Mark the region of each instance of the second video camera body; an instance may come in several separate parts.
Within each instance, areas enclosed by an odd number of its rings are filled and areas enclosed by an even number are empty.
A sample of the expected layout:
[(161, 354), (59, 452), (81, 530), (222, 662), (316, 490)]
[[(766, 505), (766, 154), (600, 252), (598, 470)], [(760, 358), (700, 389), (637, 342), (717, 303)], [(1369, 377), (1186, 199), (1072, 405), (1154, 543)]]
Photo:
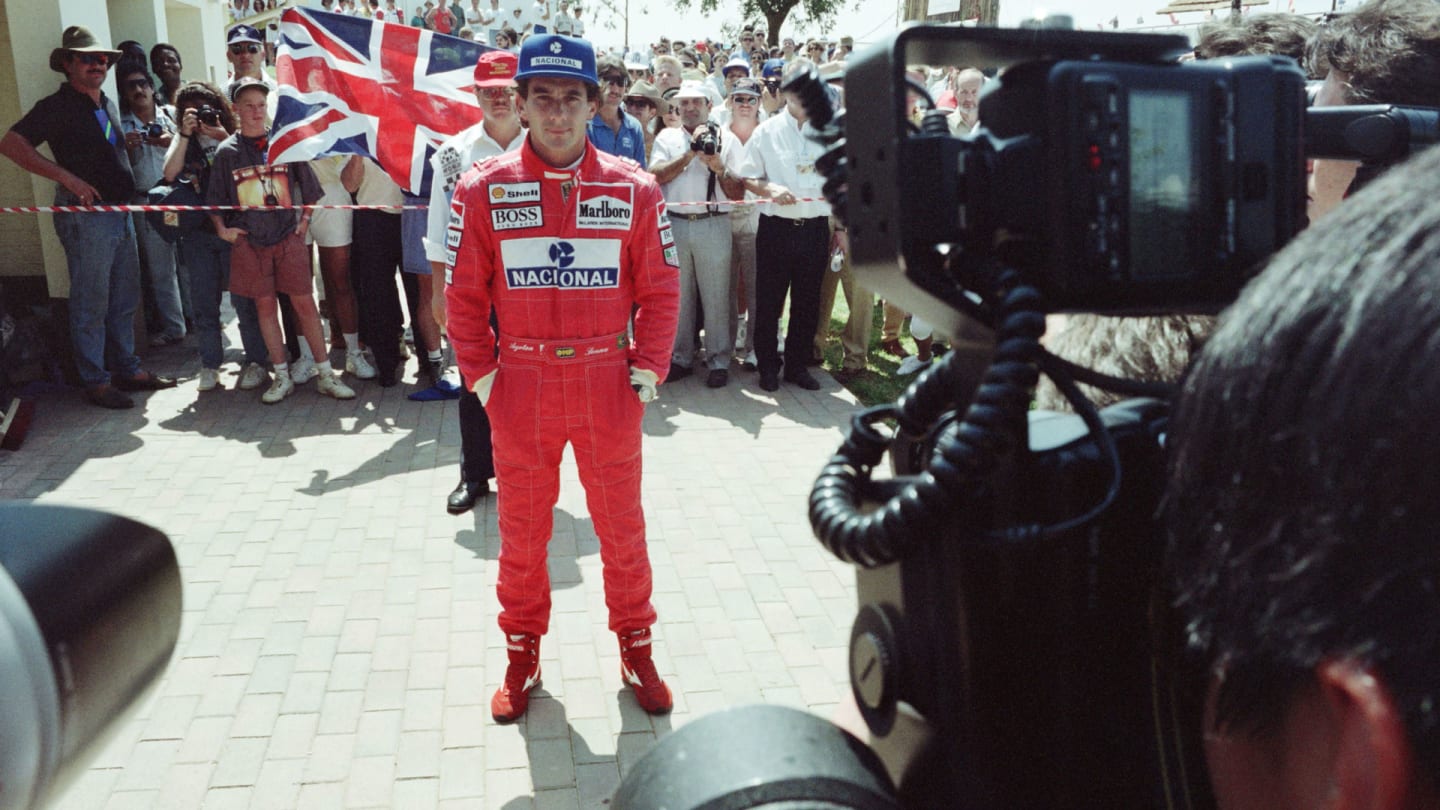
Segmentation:
[[(906, 286), (897, 303), (944, 326), (955, 326), (956, 312), (973, 311), (973, 298), (963, 295), (965, 276), (1000, 260), (1023, 266), (1055, 310), (1106, 312), (1173, 311), (1177, 301), (1188, 311), (1214, 311), (1234, 297), (1256, 264), (1305, 226), (1305, 161), (1301, 133), (1306, 104), (1305, 77), (1292, 60), (1262, 56), (1177, 64), (1190, 45), (1183, 37), (989, 29), (913, 28), (899, 33), (893, 46), (853, 64), (846, 78), (851, 111), (872, 103), (884, 114), (877, 126), (849, 127), (846, 133), (850, 164), (852, 262), (872, 288)], [(1000, 66), (1002, 73), (980, 98), (980, 130), (962, 138), (906, 132), (905, 66), (910, 63)]]

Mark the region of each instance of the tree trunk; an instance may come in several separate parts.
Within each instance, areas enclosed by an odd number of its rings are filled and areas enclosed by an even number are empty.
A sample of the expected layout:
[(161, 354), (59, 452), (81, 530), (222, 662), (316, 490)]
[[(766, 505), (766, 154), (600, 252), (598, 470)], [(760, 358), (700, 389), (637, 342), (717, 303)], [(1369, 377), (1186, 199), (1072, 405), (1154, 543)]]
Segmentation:
[(783, 39), (781, 27), (790, 12), (794, 7), (793, 3), (777, 10), (765, 12), (767, 27), (769, 34), (769, 45), (774, 46), (778, 45)]

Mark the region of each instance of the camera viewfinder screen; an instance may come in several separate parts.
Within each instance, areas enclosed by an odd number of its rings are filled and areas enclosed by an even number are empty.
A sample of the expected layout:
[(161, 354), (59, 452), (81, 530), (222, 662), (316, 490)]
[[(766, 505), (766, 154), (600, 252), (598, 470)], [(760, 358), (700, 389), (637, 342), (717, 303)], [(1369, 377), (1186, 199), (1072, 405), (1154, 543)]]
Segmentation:
[(1196, 255), (1196, 235), (1199, 182), (1193, 127), (1194, 110), (1191, 95), (1183, 91), (1134, 89), (1129, 95), (1130, 198), (1129, 237), (1131, 274), (1135, 279), (1156, 278), (1188, 272), (1188, 268), (1175, 262), (1175, 257)]

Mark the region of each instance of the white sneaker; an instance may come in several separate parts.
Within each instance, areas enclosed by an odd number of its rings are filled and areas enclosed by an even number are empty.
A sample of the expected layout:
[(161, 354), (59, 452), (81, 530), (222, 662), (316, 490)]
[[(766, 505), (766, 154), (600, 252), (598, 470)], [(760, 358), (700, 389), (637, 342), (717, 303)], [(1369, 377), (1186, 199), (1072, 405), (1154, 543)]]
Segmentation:
[(904, 358), (897, 369), (897, 374), (904, 376), (913, 374), (930, 365), (931, 360), (921, 360), (915, 355), (911, 355)]
[(206, 368), (202, 368), (199, 377), (198, 390), (202, 392), (214, 390), (219, 385), (219, 371), (216, 369)]
[(331, 374), (318, 376), (317, 389), (319, 393), (341, 400), (353, 399), (356, 395), (354, 390), (343, 383), (338, 376), (332, 372)]
[(303, 357), (290, 364), (290, 378), (295, 385), (302, 385), (320, 375), (312, 359)]
[(374, 379), (377, 375), (377, 371), (361, 351), (347, 351), (345, 363), (345, 372), (363, 380)]
[(241, 390), (253, 390), (264, 384), (269, 375), (265, 368), (256, 363), (249, 363), (243, 368), (237, 388)]
[(266, 404), (274, 404), (280, 402), (294, 391), (295, 386), (291, 379), (288, 375), (278, 374), (273, 377), (270, 387), (262, 396), (262, 402)]

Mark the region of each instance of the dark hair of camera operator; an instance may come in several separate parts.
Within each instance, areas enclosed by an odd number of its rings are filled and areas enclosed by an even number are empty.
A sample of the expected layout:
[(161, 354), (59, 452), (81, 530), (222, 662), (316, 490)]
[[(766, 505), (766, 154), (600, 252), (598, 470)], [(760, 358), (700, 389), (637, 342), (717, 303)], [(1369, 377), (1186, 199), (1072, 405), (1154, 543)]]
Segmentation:
[(1336, 70), (1344, 76), (1345, 104), (1393, 104), (1440, 107), (1440, 5), (1430, 0), (1371, 0), (1353, 11), (1333, 17), (1320, 27), (1307, 54), (1309, 72), (1320, 78)]
[(1171, 574), (1192, 649), (1209, 672), (1205, 749), (1222, 807), (1314, 807), (1328, 790), (1333, 807), (1435, 807), (1440, 763), (1440, 544), (1435, 541), (1440, 519), (1440, 373), (1433, 360), (1440, 348), (1440, 239), (1440, 150), (1433, 150), (1384, 177), (1284, 249), (1224, 315), (1187, 377), (1169, 432), (1171, 466), (1166, 502)]
[(1208, 59), (1228, 56), (1273, 54), (1289, 56), (1304, 63), (1307, 47), (1319, 27), (1314, 21), (1301, 15), (1285, 13), (1265, 13), (1242, 17), (1238, 20), (1227, 17), (1206, 24), (1201, 28), (1195, 52), (1198, 59)]
[[(1352, 12), (1332, 17), (1320, 28), (1307, 53), (1308, 73), (1326, 79), (1314, 101), (1316, 107), (1363, 104), (1388, 104), (1440, 107), (1440, 5), (1430, 0), (1371, 0)], [(1312, 223), (1335, 207), (1344, 197), (1385, 169), (1384, 165), (1367, 165), (1357, 177), (1358, 162), (1316, 159), (1312, 167), (1309, 214)]]

